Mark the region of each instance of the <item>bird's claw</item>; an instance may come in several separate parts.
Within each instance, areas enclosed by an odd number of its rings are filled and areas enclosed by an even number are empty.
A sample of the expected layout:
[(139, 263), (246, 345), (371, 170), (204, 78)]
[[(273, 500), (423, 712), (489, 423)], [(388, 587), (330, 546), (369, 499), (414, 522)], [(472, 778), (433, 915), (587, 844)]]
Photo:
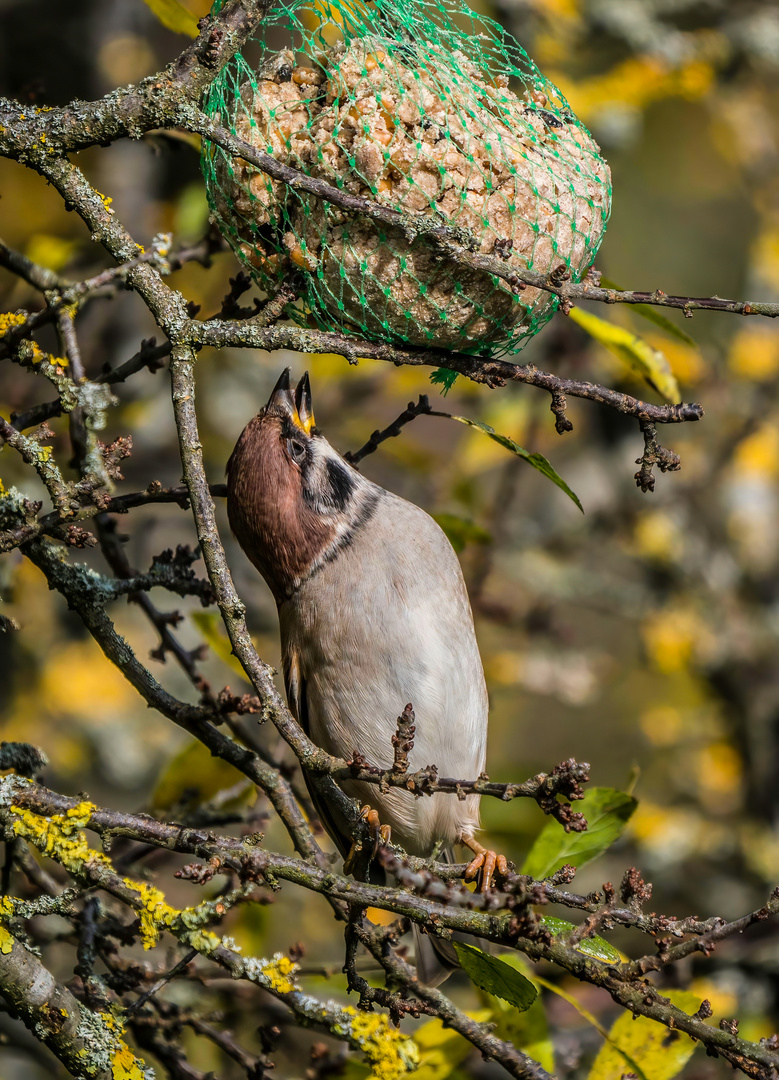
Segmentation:
[[(370, 831), (373, 842), (371, 859), (375, 858), (380, 846), (389, 843), (391, 838), (391, 826), (381, 824), (377, 811), (368, 805), (364, 805), (361, 809), (360, 817), (365, 821)], [(348, 855), (344, 863), (345, 872), (350, 873), (357, 855), (362, 848), (358, 841), (353, 841)]]
[(478, 892), (486, 892), (497, 879), (508, 875), (508, 864), (505, 856), (484, 847), (471, 838), (463, 838), (463, 842), (475, 853), (474, 859), (468, 864), (464, 876), (464, 880), (469, 881), (478, 880)]
[(382, 825), (377, 811), (368, 805), (364, 805), (361, 809), (361, 818), (365, 820), (371, 833), (373, 840), (373, 848), (371, 857), (374, 859), (381, 845), (389, 843), (391, 836), (391, 826), (387, 825)]

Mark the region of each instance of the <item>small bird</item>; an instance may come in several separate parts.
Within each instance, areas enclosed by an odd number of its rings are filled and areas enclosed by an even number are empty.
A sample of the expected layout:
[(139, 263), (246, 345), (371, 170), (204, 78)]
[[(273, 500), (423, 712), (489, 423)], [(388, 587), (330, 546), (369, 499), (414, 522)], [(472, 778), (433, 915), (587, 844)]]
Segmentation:
[[(342, 458), (315, 427), (308, 372), (292, 392), (286, 368), (263, 409), (245, 427), (228, 462), (228, 517), (237, 541), (267, 583), (278, 605), (284, 678), (290, 710), (313, 741), (331, 754), (348, 759), (356, 749), (373, 764), (388, 769), (393, 761), (392, 737), (405, 702), (414, 703), (417, 729), (409, 759), (412, 770), (435, 763), (441, 776), (473, 780), (485, 768), (488, 698), (470, 605), (457, 555), (440, 527), (420, 508), (371, 482)], [(478, 844), (479, 796), (418, 798), (403, 790), (345, 780), (343, 790), (361, 802), (370, 824), (391, 827), (392, 839), (412, 855), (427, 856), (440, 844), (444, 859), (454, 862), (453, 845), (459, 841), (476, 853), (465, 876), (488, 888), (496, 871), (506, 873), (506, 860)], [(417, 965), (421, 981), (435, 985), (457, 964), (449, 942), (418, 936)], [(345, 857), (351, 841), (346, 823), (310, 789), (323, 824)]]

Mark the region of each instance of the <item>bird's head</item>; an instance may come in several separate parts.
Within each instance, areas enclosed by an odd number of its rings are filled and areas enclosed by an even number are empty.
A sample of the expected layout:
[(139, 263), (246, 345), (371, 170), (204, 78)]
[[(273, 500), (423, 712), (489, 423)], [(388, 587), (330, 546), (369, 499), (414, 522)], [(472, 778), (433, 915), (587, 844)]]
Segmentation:
[(266, 406), (249, 422), (239, 439), (227, 465), (228, 485), (227, 507), (230, 525), (244, 551), (265, 579), (280, 604), (295, 588), (344, 543), (355, 523), (365, 513), (373, 486), (348, 465), (316, 429), (308, 372), (293, 391), (288, 367), (281, 375)]

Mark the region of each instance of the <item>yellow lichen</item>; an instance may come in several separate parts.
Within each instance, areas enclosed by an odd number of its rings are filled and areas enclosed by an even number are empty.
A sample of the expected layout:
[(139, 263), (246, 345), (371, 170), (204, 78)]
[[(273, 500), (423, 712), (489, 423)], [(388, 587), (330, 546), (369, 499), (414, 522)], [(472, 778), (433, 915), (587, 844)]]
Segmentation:
[(296, 972), (298, 966), (289, 958), (280, 953), (274, 955), (271, 960), (262, 966), (261, 971), (268, 981), (270, 988), (279, 993), (289, 993), (297, 989), (295, 982), (290, 976)]
[(202, 953), (211, 952), (221, 943), (217, 935), (200, 928), (200, 924), (204, 921), (203, 907), (199, 906), (178, 910), (168, 904), (162, 891), (148, 884), (125, 878), (123, 883), (140, 894), (142, 905), (140, 916), (141, 938), (145, 949), (154, 948), (163, 930), (171, 930), (181, 939)]
[[(90, 848), (83, 830), (95, 809), (94, 803), (82, 802), (68, 810), (65, 815), (52, 815), (50, 819), (18, 806), (10, 807), (15, 817), (13, 828), (16, 835), (25, 839), (76, 876), (83, 873), (85, 866), (101, 865), (113, 873), (113, 866), (106, 856)], [(205, 954), (212, 952), (222, 943), (217, 935), (203, 928), (203, 924), (213, 916), (213, 904), (208, 903), (180, 910), (168, 905), (162, 891), (146, 883), (124, 878), (122, 883), (140, 897), (139, 913), (141, 938), (145, 949), (151, 949), (156, 945), (163, 930), (170, 930), (183, 942)], [(0, 920), (13, 914), (12, 898), (3, 898), (0, 902)]]
[(419, 1050), (413, 1039), (394, 1028), (386, 1016), (372, 1013), (361, 1013), (348, 1005), (342, 1011), (349, 1016), (348, 1028), (338, 1029), (340, 1034), (347, 1035), (360, 1049), (369, 1061), (372, 1070), (369, 1080), (398, 1080), (416, 1069), (419, 1063)]
[(111, 1072), (112, 1080), (144, 1080), (145, 1072), (141, 1062), (136, 1058), (128, 1047), (123, 1045), (111, 1058)]
[(99, 861), (111, 866), (106, 857), (90, 848), (82, 828), (88, 824), (95, 807), (93, 803), (83, 802), (68, 810), (65, 815), (53, 815), (49, 818), (38, 815), (31, 811), (17, 806), (11, 808), (15, 818), (13, 825), (14, 833), (30, 842), (43, 853), (53, 858), (71, 872), (78, 873), (87, 861)]
[(24, 324), (26, 320), (25, 314), (7, 312), (5, 313), (0, 313), (0, 335), (4, 335), (11, 327)]
[(136, 882), (126, 877), (124, 883), (139, 893), (142, 900), (142, 908), (140, 912), (141, 936), (144, 948), (151, 949), (156, 945), (162, 930), (171, 926), (178, 918), (179, 912), (165, 902), (165, 897), (162, 891), (148, 884)]
[(95, 192), (98, 196), (103, 204), (105, 209), (108, 214), (113, 215), (115, 212), (111, 207), (113, 200), (112, 198), (104, 195), (95, 188)]

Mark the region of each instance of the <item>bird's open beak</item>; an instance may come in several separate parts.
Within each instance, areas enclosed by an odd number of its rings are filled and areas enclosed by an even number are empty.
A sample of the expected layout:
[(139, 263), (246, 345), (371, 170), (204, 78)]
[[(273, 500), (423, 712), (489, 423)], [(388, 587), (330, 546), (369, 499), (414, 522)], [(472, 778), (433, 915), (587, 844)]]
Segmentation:
[(303, 375), (293, 395), (290, 383), (290, 367), (284, 369), (268, 401), (265, 412), (288, 417), (294, 424), (306, 434), (310, 435), (315, 423), (313, 412), (309, 379), (307, 372)]
[(313, 411), (311, 390), (308, 371), (306, 371), (298, 384), (295, 394), (295, 401), (301, 424), (306, 433), (310, 435), (315, 425), (315, 420)]

